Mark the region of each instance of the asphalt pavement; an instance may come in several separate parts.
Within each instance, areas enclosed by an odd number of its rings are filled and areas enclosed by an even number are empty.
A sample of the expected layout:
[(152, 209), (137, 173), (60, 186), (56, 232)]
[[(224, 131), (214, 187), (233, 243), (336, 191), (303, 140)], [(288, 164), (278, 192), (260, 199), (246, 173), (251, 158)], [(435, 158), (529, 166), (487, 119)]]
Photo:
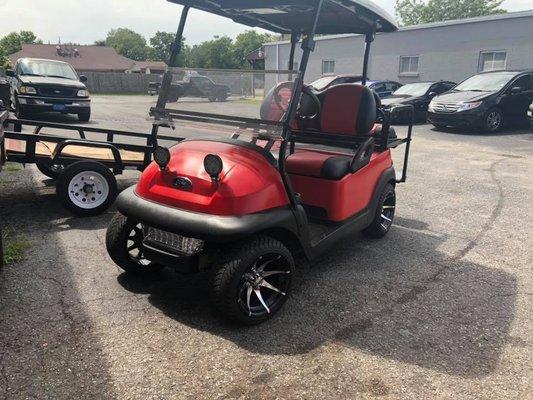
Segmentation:
[[(4, 170), (0, 175), (0, 218), (4, 226), (17, 230), (30, 244), (23, 262), (6, 266), (0, 273), (0, 399), (363, 399), (526, 399), (532, 395), (532, 308), (533, 222), (529, 215), (533, 199), (533, 134), (524, 128), (491, 135), (457, 131), (437, 132), (429, 125), (417, 125), (415, 129), (407, 184), (398, 186), (396, 222), (387, 238), (375, 241), (357, 235), (342, 242), (313, 263), (299, 262), (293, 293), (283, 310), (274, 319), (258, 327), (242, 328), (227, 323), (209, 307), (203, 276), (182, 276), (167, 270), (149, 280), (128, 276), (112, 263), (104, 247), (105, 229), (114, 211), (88, 219), (73, 218), (56, 200), (54, 184), (31, 166), (21, 171)], [(149, 132), (147, 107), (153, 99), (146, 96), (98, 96), (93, 99), (93, 126)], [(140, 174), (131, 171), (119, 179), (121, 189), (133, 185)], [(62, 122), (75, 122), (75, 117), (64, 117)], [(401, 168), (401, 152), (394, 153)]]

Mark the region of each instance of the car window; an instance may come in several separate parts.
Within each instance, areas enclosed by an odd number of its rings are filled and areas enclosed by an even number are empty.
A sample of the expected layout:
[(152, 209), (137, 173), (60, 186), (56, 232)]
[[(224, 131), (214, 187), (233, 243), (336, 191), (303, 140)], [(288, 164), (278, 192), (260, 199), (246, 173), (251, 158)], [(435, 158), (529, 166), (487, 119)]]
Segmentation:
[(533, 85), (531, 75), (526, 75), (517, 79), (512, 83), (511, 87), (520, 87), (524, 90), (526, 91), (531, 90), (533, 89)]
[(449, 86), (447, 84), (443, 83), (437, 83), (439, 84), (435, 84), (430, 90), (430, 92), (434, 92), (437, 94), (441, 94), (449, 90)]
[(56, 77), (74, 80), (78, 80), (78, 76), (72, 67), (68, 63), (43, 60), (25, 59), (19, 63), (20, 75), (46, 76), (47, 77)]
[(401, 87), (393, 93), (396, 95), (415, 96), (422, 96), (428, 93), (428, 89), (433, 86), (433, 83), (422, 82), (418, 83), (407, 84)]
[(481, 74), (473, 76), (464, 81), (455, 87), (455, 91), (468, 91), (491, 92), (498, 91), (505, 87), (516, 74), (512, 72), (499, 72), (497, 73), (493, 73)]
[(375, 92), (379, 93), (387, 91), (386, 90), (386, 85), (384, 84), (377, 84), (372, 87), (372, 88)]
[(388, 82), (385, 84), (386, 90), (387, 91), (393, 92), (395, 91), (401, 86), (396, 83), (392, 82)]

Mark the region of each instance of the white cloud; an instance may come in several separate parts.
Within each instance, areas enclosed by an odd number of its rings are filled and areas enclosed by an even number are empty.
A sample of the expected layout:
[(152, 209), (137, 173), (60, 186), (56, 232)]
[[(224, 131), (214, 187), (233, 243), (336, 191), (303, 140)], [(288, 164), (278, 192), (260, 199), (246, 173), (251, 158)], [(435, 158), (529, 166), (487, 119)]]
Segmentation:
[[(175, 31), (181, 7), (162, 0), (92, 0), (88, 1), (74, 0), (0, 0), (0, 14), (3, 18), (0, 27), (0, 37), (12, 31), (31, 30), (46, 42), (56, 43), (60, 37), (63, 42), (92, 43), (98, 39), (103, 39), (111, 28), (128, 27), (142, 34), (148, 38), (158, 31)], [(210, 38), (214, 35), (228, 35), (233, 37), (247, 28), (220, 17), (192, 10), (184, 33), (189, 43), (196, 43)], [(513, 11), (533, 8), (532, 0), (508, 0), (503, 4), (508, 10)], [(395, 0), (377, 0), (375, 2), (393, 14)]]

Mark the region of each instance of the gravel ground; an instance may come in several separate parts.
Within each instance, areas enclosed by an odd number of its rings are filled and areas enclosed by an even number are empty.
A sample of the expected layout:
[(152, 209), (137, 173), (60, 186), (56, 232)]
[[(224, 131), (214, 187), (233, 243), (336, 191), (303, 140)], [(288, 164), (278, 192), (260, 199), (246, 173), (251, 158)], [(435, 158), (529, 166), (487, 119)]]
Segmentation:
[[(209, 308), (203, 277), (178, 275), (169, 271), (147, 280), (124, 275), (108, 258), (104, 245), (105, 230), (114, 210), (95, 218), (77, 219), (61, 208), (55, 198), (53, 184), (32, 167), (17, 172), (4, 170), (0, 177), (1, 223), (22, 232), (31, 244), (22, 263), (7, 266), (0, 274), (0, 399), (172, 399), (226, 398), (283, 399), (426, 399), (430, 398), (477, 399), (523, 399), (532, 397), (531, 267), (533, 258), (533, 223), (528, 213), (533, 201), (533, 134), (521, 129), (492, 136), (469, 133), (434, 131), (428, 124), (416, 126), (408, 182), (398, 188), (398, 207), (395, 225), (387, 238), (375, 242), (358, 236), (345, 240), (314, 263), (299, 263), (293, 295), (277, 317), (259, 327), (239, 328), (225, 322)], [(144, 96), (95, 96), (92, 125), (148, 131), (145, 108), (152, 99)], [(131, 173), (119, 179), (122, 189), (134, 183), (139, 174)]]

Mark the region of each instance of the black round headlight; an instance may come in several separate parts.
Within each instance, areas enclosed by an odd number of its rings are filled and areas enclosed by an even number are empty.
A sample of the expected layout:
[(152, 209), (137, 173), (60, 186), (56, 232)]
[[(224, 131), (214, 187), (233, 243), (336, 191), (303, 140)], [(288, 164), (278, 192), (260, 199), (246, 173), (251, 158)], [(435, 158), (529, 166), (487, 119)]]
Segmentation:
[(212, 154), (208, 154), (204, 159), (204, 167), (206, 171), (213, 180), (218, 180), (219, 176), (223, 169), (223, 164), (222, 160), (219, 155)]
[(161, 169), (166, 169), (171, 157), (170, 152), (166, 147), (158, 146), (157, 146), (154, 151), (154, 159)]

